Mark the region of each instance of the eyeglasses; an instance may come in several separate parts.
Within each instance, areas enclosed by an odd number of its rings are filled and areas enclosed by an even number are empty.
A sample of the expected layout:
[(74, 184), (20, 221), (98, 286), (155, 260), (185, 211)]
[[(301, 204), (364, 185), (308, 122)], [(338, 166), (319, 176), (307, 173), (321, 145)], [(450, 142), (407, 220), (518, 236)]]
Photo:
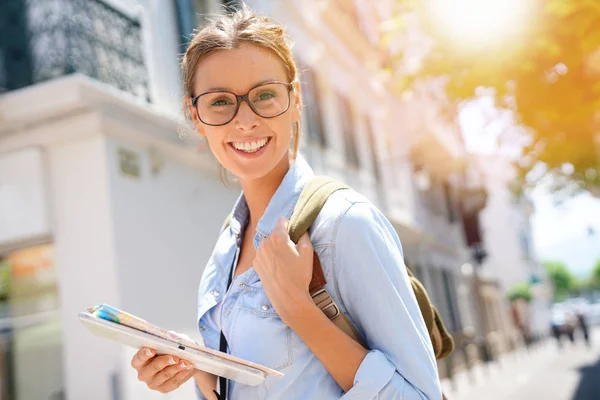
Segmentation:
[(239, 109), (241, 102), (245, 101), (255, 114), (264, 118), (274, 118), (286, 112), (290, 105), (290, 93), (293, 89), (293, 83), (288, 83), (276, 81), (271, 81), (255, 86), (246, 95), (238, 95), (232, 92), (218, 90), (206, 92), (192, 98), (191, 101), (197, 112), (198, 117), (204, 124), (212, 126), (218, 126), (225, 125), (233, 120)]

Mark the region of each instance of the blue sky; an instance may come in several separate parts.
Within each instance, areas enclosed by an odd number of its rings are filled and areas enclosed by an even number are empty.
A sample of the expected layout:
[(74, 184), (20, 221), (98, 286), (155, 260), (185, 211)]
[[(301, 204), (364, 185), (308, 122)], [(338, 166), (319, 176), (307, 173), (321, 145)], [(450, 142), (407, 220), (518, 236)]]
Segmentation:
[[(576, 196), (560, 205), (556, 205), (548, 194), (542, 189), (536, 189), (531, 196), (535, 206), (535, 213), (532, 219), (532, 231), (536, 251), (539, 261), (550, 260), (563, 261), (578, 277), (584, 277), (589, 273), (600, 256), (600, 200), (586, 193)], [(512, 124), (512, 115), (494, 109), (493, 102), (488, 98), (482, 98), (467, 105), (461, 110), (460, 121), (467, 150), (474, 153), (487, 154), (497, 152), (499, 148), (498, 138), (507, 126)], [(514, 148), (508, 148), (508, 154), (514, 154)], [(591, 227), (595, 234), (588, 234)], [(490, 120), (496, 121), (490, 124)], [(506, 151), (506, 145), (502, 148)]]
[[(592, 269), (596, 261), (600, 259), (600, 201), (586, 193), (575, 197), (558, 206), (553, 204), (552, 199), (541, 190), (536, 190), (532, 198), (535, 204), (535, 213), (532, 219), (532, 226), (536, 250), (540, 260), (557, 260), (564, 261), (574, 274), (580, 277), (585, 277)], [(591, 227), (593, 233), (588, 232)]]

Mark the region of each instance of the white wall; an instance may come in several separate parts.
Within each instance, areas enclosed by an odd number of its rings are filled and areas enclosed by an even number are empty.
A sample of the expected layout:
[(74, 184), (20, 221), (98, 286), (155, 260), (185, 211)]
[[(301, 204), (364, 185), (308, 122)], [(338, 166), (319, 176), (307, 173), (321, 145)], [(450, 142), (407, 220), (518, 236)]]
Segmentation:
[(30, 147), (0, 155), (0, 249), (5, 244), (34, 237), (46, 236), (50, 235), (50, 221), (48, 209), (47, 178), (44, 169), (45, 158), (41, 148), (37, 147)]
[(82, 325), (77, 318), (79, 312), (92, 305), (100, 303), (119, 304), (118, 284), (116, 270), (113, 229), (111, 215), (105, 142), (101, 135), (76, 141), (52, 144), (48, 148), (52, 193), (53, 214), (56, 223), (54, 232), (56, 263), (64, 329), (64, 363), (66, 394), (68, 399), (106, 400), (112, 397), (111, 375), (118, 372), (120, 348), (114, 344), (94, 337)]
[[(196, 326), (197, 290), (202, 272), (211, 253), (224, 219), (231, 209), (238, 195), (238, 190), (227, 189), (214, 173), (187, 165), (157, 149), (154, 150), (154, 159), (160, 158), (164, 163), (156, 174), (151, 173), (151, 149), (110, 138), (107, 149), (112, 214), (114, 229), (116, 261), (120, 286), (120, 307), (166, 329), (183, 332), (195, 339), (199, 333)], [(153, 393), (137, 380), (135, 371), (128, 366), (132, 352), (125, 350), (122, 365), (123, 389), (124, 399), (164, 398), (161, 394)], [(120, 173), (118, 152), (122, 147), (139, 155), (140, 177), (136, 178)], [(191, 383), (169, 395), (169, 399), (191, 398), (193, 390)]]
[[(236, 189), (227, 189), (215, 174), (185, 164), (163, 153), (158, 149), (154, 150), (164, 163), (156, 175), (151, 172), (149, 147), (140, 147), (111, 138), (107, 146), (109, 165), (111, 203), (115, 236), (115, 244), (119, 278), (122, 287), (121, 304), (129, 310), (170, 329), (195, 330), (196, 306), (196, 295), (201, 273), (211, 253), (224, 219), (231, 209), (239, 193)], [(136, 152), (140, 161), (140, 178), (134, 178), (120, 173), (118, 152), (121, 148)]]
[(481, 212), (480, 221), (488, 256), (483, 265), (483, 272), (499, 280), (502, 292), (506, 292), (512, 285), (529, 279), (527, 262), (524, 258), (519, 239), (521, 230), (525, 229), (523, 210), (514, 202), (514, 197), (506, 185), (514, 174), (508, 162), (500, 158), (492, 157), (481, 157), (480, 166), (483, 170), (486, 178), (485, 183), (488, 194), (488, 199), (485, 209)]

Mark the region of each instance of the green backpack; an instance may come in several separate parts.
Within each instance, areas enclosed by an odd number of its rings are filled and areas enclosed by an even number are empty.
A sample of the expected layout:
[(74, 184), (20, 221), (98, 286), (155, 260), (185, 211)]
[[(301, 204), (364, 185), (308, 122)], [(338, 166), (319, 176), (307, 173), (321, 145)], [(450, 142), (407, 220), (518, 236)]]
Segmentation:
[[(326, 176), (317, 176), (307, 183), (301, 193), (290, 220), (288, 229), (291, 240), (296, 244), (299, 239), (309, 228), (313, 223), (330, 195), (337, 191), (351, 189), (346, 185)], [(407, 268), (410, 281), (432, 342), (435, 355), (437, 359), (445, 358), (453, 351), (454, 343), (452, 338), (447, 331), (436, 308), (432, 304), (422, 283), (413, 275), (411, 271)], [(313, 258), (313, 274), (309, 289), (311, 295), (315, 303), (335, 325), (351, 337), (364, 346), (364, 341), (353, 325), (340, 309), (324, 287), (326, 282), (319, 258), (315, 252)], [(223, 227), (228, 227), (230, 216), (228, 216)]]

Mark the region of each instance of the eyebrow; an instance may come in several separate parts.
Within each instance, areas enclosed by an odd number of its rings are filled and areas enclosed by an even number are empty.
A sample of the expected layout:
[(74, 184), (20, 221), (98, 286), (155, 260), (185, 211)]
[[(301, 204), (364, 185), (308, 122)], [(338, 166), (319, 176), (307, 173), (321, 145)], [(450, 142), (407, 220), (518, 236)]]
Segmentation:
[[(200, 92), (203, 93), (219, 91), (225, 91), (234, 93), (239, 94), (230, 88), (224, 87), (214, 87)], [(249, 90), (263, 84), (271, 82), (285, 82), (285, 80), (273, 79), (267, 79), (255, 83), (251, 85)]]

